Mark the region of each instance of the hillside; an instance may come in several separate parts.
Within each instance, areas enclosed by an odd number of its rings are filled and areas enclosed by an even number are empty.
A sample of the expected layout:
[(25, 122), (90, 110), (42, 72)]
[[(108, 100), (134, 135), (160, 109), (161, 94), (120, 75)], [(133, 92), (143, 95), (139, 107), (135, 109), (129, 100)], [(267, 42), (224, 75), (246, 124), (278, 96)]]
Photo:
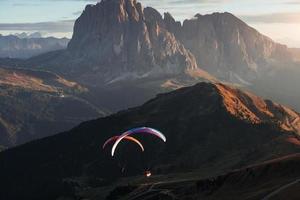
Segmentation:
[[(300, 195), (299, 188), (299, 172), (300, 158), (299, 154), (295, 154), (266, 162), (255, 166), (248, 166), (242, 169), (233, 171), (219, 176), (204, 178), (201, 172), (197, 172), (181, 174), (173, 174), (166, 176), (160, 176), (154, 177), (144, 183), (142, 179), (137, 178), (133, 178), (116, 182), (114, 187), (103, 189), (100, 187), (82, 191), (81, 197), (88, 198), (92, 200), (107, 196), (107, 199), (121, 199), (125, 198), (130, 200), (157, 199), (161, 198), (173, 200), (178, 199), (186, 200), (190, 199), (217, 200), (222, 199), (226, 200), (245, 199), (249, 200), (260, 199), (269, 199), (273, 200), (282, 199), (298, 200)], [(131, 183), (126, 185), (124, 182)]]
[(0, 145), (10, 147), (39, 138), (69, 129), (83, 121), (97, 117), (104, 116), (103, 112), (83, 99), (76, 97), (82, 93), (87, 92), (87, 89), (74, 82), (67, 80), (62, 77), (49, 72), (26, 70), (22, 69), (0, 68), (0, 104), (1, 108), (0, 115)]
[[(116, 178), (123, 176), (141, 175), (145, 169), (151, 169), (154, 175), (184, 172), (195, 170), (199, 171), (206, 176), (212, 176), (245, 166), (297, 152), (299, 152), (299, 128), (297, 120), (299, 114), (285, 107), (269, 101), (265, 101), (258, 97), (234, 88), (221, 84), (200, 83), (192, 87), (183, 88), (169, 93), (160, 95), (139, 107), (123, 111), (105, 118), (83, 123), (79, 126), (69, 131), (8, 150), (0, 154), (0, 162), (6, 164), (0, 166), (1, 184), (1, 197), (27, 197), (33, 199), (47, 198), (51, 199), (74, 192), (67, 180), (80, 179), (86, 177), (93, 177), (99, 187), (106, 185)], [(150, 137), (138, 137), (145, 145), (145, 149), (149, 149), (142, 154), (133, 146), (127, 143), (120, 148), (115, 159), (111, 159), (108, 151), (103, 151), (100, 147), (107, 138), (130, 128), (140, 126), (148, 126), (159, 129), (166, 135), (168, 141), (165, 145)], [(126, 163), (125, 174), (121, 174), (121, 165), (124, 161)]]

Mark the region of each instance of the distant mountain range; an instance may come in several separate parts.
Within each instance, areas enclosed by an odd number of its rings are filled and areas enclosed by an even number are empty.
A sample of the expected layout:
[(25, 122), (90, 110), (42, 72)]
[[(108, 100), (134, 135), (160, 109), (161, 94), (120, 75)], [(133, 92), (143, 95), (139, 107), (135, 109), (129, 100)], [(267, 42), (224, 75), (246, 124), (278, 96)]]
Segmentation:
[(18, 33), (12, 34), (22, 39), (25, 38), (42, 38), (42, 34), (39, 32), (35, 32), (31, 33), (21, 32), (23, 33)]
[(40, 33), (36, 32), (37, 33), (28, 34), (24, 33), (13, 35), (8, 35), (6, 36), (0, 35), (0, 57), (3, 58), (28, 58), (34, 56), (51, 51), (53, 51), (66, 48), (69, 41), (69, 39), (65, 38), (60, 39), (52, 37), (43, 38)]
[[(121, 169), (117, 166), (126, 160), (126, 167), (124, 176), (141, 174), (146, 169), (150, 168), (154, 174), (169, 174), (196, 170), (206, 177), (220, 174), (252, 164), (261, 162), (300, 151), (300, 139), (299, 114), (285, 107), (270, 101), (266, 101), (252, 94), (221, 84), (201, 83), (191, 87), (183, 88), (169, 93), (160, 95), (141, 106), (120, 112), (104, 118), (83, 123), (79, 126), (69, 131), (51, 137), (36, 141), (0, 153), (0, 162), (5, 164), (0, 165), (1, 187), (0, 197), (4, 199), (16, 199), (20, 198), (35, 199), (56, 199), (60, 197), (70, 197), (81, 194), (80, 189), (84, 192), (84, 188), (96, 187), (100, 188), (110, 187), (108, 191), (104, 189), (99, 191), (107, 192), (114, 189), (111, 181), (116, 177), (120, 177)], [(111, 159), (109, 150), (103, 151), (101, 147), (104, 141), (111, 136), (134, 127), (150, 126), (163, 132), (167, 138), (167, 143), (163, 144), (154, 138), (144, 135), (138, 138), (144, 143), (146, 151), (142, 153), (128, 143), (118, 149), (116, 159)], [(86, 186), (81, 186), (88, 177), (96, 181), (94, 187), (92, 181)], [(101, 195), (101, 192), (97, 192), (92, 195)], [(91, 199), (102, 198), (95, 196)], [(238, 191), (233, 191), (233, 195)]]

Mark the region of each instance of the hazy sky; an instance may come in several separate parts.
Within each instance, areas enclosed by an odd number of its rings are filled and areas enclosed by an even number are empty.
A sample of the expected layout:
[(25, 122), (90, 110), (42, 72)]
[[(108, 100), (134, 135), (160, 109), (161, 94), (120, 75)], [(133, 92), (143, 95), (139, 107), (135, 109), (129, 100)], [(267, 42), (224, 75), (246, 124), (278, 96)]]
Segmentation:
[[(151, 6), (157, 9), (162, 13), (168, 11), (178, 20), (183, 20), (191, 17), (197, 13), (206, 14), (214, 12), (230, 12), (236, 15), (255, 28), (275, 40), (296, 47), (300, 47), (300, 0), (140, 0), (144, 6)], [(72, 28), (74, 21), (80, 14), (86, 4), (96, 3), (96, 0), (0, 0), (0, 34), (6, 34), (25, 31), (30, 32), (39, 31), (46, 35), (52, 35), (62, 37), (64, 36), (71, 37), (72, 33)]]

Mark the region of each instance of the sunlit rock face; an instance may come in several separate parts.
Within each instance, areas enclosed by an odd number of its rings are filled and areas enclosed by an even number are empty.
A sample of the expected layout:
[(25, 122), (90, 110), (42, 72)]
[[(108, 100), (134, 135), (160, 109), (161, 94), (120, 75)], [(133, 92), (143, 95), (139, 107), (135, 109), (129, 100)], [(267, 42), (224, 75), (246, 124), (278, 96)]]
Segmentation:
[(275, 43), (269, 38), (261, 34), (236, 17), (229, 13), (216, 13), (209, 15), (196, 14), (194, 18), (186, 20), (181, 24), (172, 17), (170, 13), (166, 13), (162, 16), (155, 8), (143, 8), (141, 4), (132, 0), (110, 0), (87, 6), (84, 12), (75, 23), (73, 38), (69, 44), (68, 50), (77, 63), (81, 61), (92, 66), (93, 70), (99, 72), (105, 83), (122, 79), (183, 74), (187, 71), (200, 68), (222, 80), (245, 85), (251, 85), (256, 79), (272, 73), (275, 68), (291, 58), (286, 46)]
[(162, 16), (155, 10), (151, 8), (143, 9), (140, 3), (130, 0), (112, 0), (108, 1), (103, 1), (95, 5), (88, 5), (82, 14), (77, 20), (75, 24), (73, 37), (68, 46), (68, 50), (72, 56), (78, 58), (79, 62), (89, 60), (96, 71), (101, 71), (106, 81), (123, 78), (130, 76), (133, 77), (156, 76), (180, 74), (188, 70), (197, 69), (196, 59), (181, 43), (177, 41), (173, 33), (169, 32), (164, 26)]
[(148, 7), (144, 9), (141, 4), (134, 0), (104, 0), (94, 5), (88, 5), (75, 23), (73, 36), (68, 46), (67, 50), (29, 59), (29, 64), (55, 71), (71, 77), (81, 82), (99, 86), (121, 81), (134, 80), (145, 78), (184, 76), (189, 78), (191, 74), (203, 77), (204, 72), (213, 76), (222, 81), (249, 86), (266, 79), (280, 76), (280, 70), (287, 65), (292, 65), (293, 58), (290, 51), (286, 46), (276, 43), (269, 38), (261, 34), (230, 13), (215, 13), (208, 15), (202, 15), (198, 14), (182, 23), (175, 20), (170, 13), (166, 13), (162, 16), (156, 9)]
[(286, 46), (276, 43), (269, 38), (261, 34), (233, 15), (229, 13), (214, 13), (210, 15), (202, 15), (198, 14), (193, 18), (184, 21), (182, 27), (168, 14), (164, 16), (168, 24), (167, 29), (173, 32), (178, 40), (183, 43), (185, 47), (191, 51), (196, 58), (198, 65), (205, 70), (221, 79), (232, 82), (244, 84), (249, 84), (260, 76), (265, 75), (274, 69), (274, 65), (290, 60), (291, 56)]

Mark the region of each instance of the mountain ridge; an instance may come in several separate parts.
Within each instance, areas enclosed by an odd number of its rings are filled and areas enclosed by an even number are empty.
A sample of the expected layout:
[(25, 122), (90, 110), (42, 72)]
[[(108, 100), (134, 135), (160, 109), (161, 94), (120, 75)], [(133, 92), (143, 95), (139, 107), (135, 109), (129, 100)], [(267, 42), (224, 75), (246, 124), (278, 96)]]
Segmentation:
[[(39, 198), (45, 197), (46, 191), (35, 184), (47, 185), (48, 191), (53, 195), (61, 193), (50, 185), (54, 185), (62, 189), (65, 180), (69, 177), (78, 177), (87, 176), (96, 177), (105, 182), (117, 177), (122, 176), (115, 161), (111, 159), (109, 153), (101, 150), (102, 143), (111, 136), (134, 127), (149, 126), (162, 131), (166, 136), (168, 142), (164, 145), (143, 137), (139, 138), (145, 143), (145, 149), (151, 149), (150, 155), (158, 158), (152, 161), (149, 155), (143, 160), (151, 163), (151, 171), (155, 174), (164, 174), (199, 170), (205, 172), (207, 176), (223, 173), (229, 170), (240, 168), (247, 165), (258, 163), (271, 159), (299, 152), (299, 135), (292, 131), (287, 131), (274, 120), (262, 119), (261, 123), (253, 123), (236, 115), (231, 114), (218, 87), (234, 95), (241, 91), (222, 84), (200, 83), (194, 86), (180, 89), (166, 94), (161, 94), (141, 106), (122, 111), (107, 117), (83, 123), (70, 131), (26, 144), (0, 153), (0, 161), (6, 165), (0, 165), (0, 174), (2, 178), (0, 182), (1, 187), (15, 189), (15, 183), (21, 184), (27, 182), (29, 176), (35, 180), (27, 187), (22, 187), (16, 195)], [(143, 164), (139, 162), (139, 151), (129, 148), (125, 158), (129, 158), (126, 169), (126, 176), (137, 175), (143, 172)], [(236, 101), (230, 101), (230, 108), (238, 107)], [(233, 96), (241, 101), (248, 94)], [(255, 110), (251, 107), (256, 104), (248, 102), (248, 110)], [(0, 194), (4, 197), (10, 193), (9, 189), (4, 193)], [(278, 109), (268, 111), (272, 113), (282, 112)], [(282, 116), (288, 117), (289, 113), (282, 113)], [(292, 124), (286, 124), (292, 129)], [(22, 169), (18, 167), (23, 162)], [(124, 149), (116, 154), (121, 154)], [(50, 150), (54, 145), (55, 149)]]
[[(176, 38), (183, 43), (185, 47), (191, 51), (196, 58), (198, 65), (221, 80), (230, 82), (243, 84), (250, 83), (261, 76), (268, 70), (267, 66), (270, 65), (270, 59), (280, 60), (285, 60), (286, 61), (292, 58), (292, 57), (286, 45), (282, 45), (273, 41), (272, 39), (260, 33), (232, 14), (227, 12), (221, 13), (216, 12), (211, 14), (202, 15), (197, 13), (194, 18), (185, 20), (182, 24), (180, 22), (176, 22), (170, 14), (166, 13), (165, 17), (169, 23), (167, 26), (169, 30), (174, 30)], [(229, 72), (236, 73), (237, 77), (233, 77)]]
[[(170, 13), (166, 12), (163, 17), (156, 9), (149, 7), (143, 8), (140, 2), (129, 0), (112, 0), (110, 1), (101, 1), (94, 5), (87, 5), (80, 17), (75, 22), (73, 36), (66, 50), (35, 57), (26, 61), (28, 67), (37, 67), (55, 71), (64, 75), (68, 75), (82, 83), (94, 85), (104, 85), (112, 81), (142, 79), (150, 76), (163, 78), (170, 75), (176, 76), (181, 75), (188, 79), (196, 79), (189, 74), (196, 74), (199, 79), (211, 81), (207, 76), (201, 76), (205, 71), (212, 79), (246, 86), (250, 86), (266, 77), (277, 75), (284, 65), (289, 65), (293, 63), (293, 53), (284, 45), (279, 44), (259, 32), (229, 12), (221, 13), (216, 13), (204, 15), (196, 14), (194, 18), (184, 20), (182, 24), (174, 19)], [(202, 73), (193, 73), (198, 70)]]

